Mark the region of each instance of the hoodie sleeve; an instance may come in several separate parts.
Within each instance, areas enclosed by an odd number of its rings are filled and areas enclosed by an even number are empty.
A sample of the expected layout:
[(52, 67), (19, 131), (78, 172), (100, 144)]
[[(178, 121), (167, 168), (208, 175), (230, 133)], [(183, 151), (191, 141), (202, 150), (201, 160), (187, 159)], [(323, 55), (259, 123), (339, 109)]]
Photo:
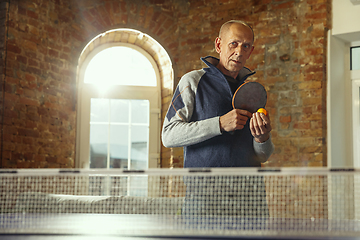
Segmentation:
[(216, 117), (194, 122), (189, 122), (193, 113), (195, 101), (195, 97), (198, 84), (203, 74), (205, 73), (204, 70), (197, 70), (186, 74), (182, 77), (176, 89), (164, 120), (162, 132), (162, 142), (165, 147), (182, 147), (195, 144), (206, 140), (221, 134), (220, 128), (219, 117)]
[(262, 143), (259, 143), (254, 140), (253, 141), (254, 150), (260, 161), (262, 163), (266, 162), (271, 155), (274, 151), (275, 148), (273, 142), (272, 144), (271, 136), (270, 134), (270, 138), (266, 141)]

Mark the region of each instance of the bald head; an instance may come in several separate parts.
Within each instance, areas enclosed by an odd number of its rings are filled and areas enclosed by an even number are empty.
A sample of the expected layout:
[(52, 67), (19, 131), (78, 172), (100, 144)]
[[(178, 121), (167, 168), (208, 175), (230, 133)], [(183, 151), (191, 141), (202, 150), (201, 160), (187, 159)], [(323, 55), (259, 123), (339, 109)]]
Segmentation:
[(229, 31), (230, 27), (234, 24), (239, 24), (243, 25), (247, 27), (251, 30), (253, 38), (253, 43), (254, 41), (254, 34), (253, 30), (248, 24), (243, 21), (239, 20), (231, 20), (229, 21), (224, 23), (221, 27), (219, 33), (219, 38), (223, 38), (225, 34)]
[(238, 76), (239, 72), (245, 65), (247, 60), (250, 56), (254, 48), (253, 44), (254, 42), (254, 34), (250, 26), (242, 21), (233, 20), (228, 22), (224, 23), (220, 30), (219, 36), (215, 40), (215, 49), (218, 54), (219, 52), (219, 62), (216, 67), (224, 74), (231, 77), (235, 78)]

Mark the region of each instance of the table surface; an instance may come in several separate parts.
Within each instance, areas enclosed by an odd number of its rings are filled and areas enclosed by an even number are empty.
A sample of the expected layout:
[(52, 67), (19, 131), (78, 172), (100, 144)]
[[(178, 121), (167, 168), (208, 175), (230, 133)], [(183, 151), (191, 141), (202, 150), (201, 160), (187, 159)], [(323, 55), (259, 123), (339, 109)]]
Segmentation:
[(249, 219), (234, 217), (190, 217), (178, 216), (127, 214), (27, 214), (16, 213), (18, 214), (0, 214), (0, 239), (18, 240), (23, 239), (30, 240), (37, 239), (44, 240), (50, 239), (67, 240), (100, 239), (108, 240), (115, 239), (135, 239), (139, 240), (146, 239), (215, 239), (264, 239), (273, 240), (277, 239), (310, 240), (327, 240), (331, 239), (360, 240), (360, 221), (347, 220), (303, 219)]

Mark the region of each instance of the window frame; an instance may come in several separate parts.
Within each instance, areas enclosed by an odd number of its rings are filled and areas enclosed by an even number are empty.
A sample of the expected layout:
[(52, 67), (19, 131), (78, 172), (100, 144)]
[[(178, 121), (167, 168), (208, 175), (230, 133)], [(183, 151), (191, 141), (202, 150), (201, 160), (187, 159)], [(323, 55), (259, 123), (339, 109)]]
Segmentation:
[(360, 132), (360, 70), (352, 70), (352, 48), (356, 47), (360, 47), (360, 41), (353, 41), (348, 45), (350, 48), (350, 54), (348, 55), (350, 62), (349, 60), (350, 68), (349, 75), (351, 83), (352, 92), (351, 96), (352, 108), (352, 147), (353, 153), (352, 151), (353, 157), (353, 167), (360, 167), (360, 151), (359, 147), (360, 141), (360, 135), (356, 134)]
[(352, 86), (352, 111), (353, 139), (353, 161), (354, 167), (360, 167), (360, 151), (359, 147), (360, 143), (360, 134), (359, 136), (360, 130), (360, 70), (352, 70), (350, 76), (351, 74)]
[(102, 44), (91, 50), (79, 67), (79, 77), (77, 93), (77, 134), (76, 155), (75, 166), (78, 168), (89, 168), (89, 162), (90, 146), (89, 142), (90, 134), (90, 98), (104, 98), (105, 95), (93, 85), (84, 83), (84, 77), (86, 68), (93, 57), (99, 52), (108, 48), (119, 46), (128, 47), (138, 51), (146, 57), (153, 66), (156, 76), (156, 86), (138, 86), (114, 85), (106, 92), (106, 98), (119, 99), (146, 99), (150, 101), (149, 132), (149, 157), (148, 168), (154, 168), (159, 167), (161, 144), (160, 146), (161, 106), (161, 95), (160, 74), (158, 66), (152, 56), (139, 46), (133, 44), (120, 42), (111, 42)]

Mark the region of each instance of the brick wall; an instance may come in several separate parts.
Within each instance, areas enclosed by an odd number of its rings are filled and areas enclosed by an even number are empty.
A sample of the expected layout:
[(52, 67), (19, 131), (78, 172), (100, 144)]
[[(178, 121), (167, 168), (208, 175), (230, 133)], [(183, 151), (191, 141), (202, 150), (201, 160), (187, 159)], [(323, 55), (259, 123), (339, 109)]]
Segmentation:
[(57, 8), (61, 7), (46, 1), (11, 1), (9, 5), (10, 10), (8, 26), (6, 66), (5, 97), (3, 106), (4, 114), (2, 163), (4, 167), (30, 168), (35, 167), (74, 167), (75, 113), (74, 108), (75, 72), (77, 60), (77, 56), (72, 54), (73, 45), (68, 37), (70, 33), (63, 30), (62, 25), (68, 25), (71, 19), (66, 16), (55, 13)]
[[(329, 27), (329, 18), (330, 0), (199, 0), (195, 1), (179, 0), (110, 0), (106, 1), (96, 0), (59, 1), (39, 0), (11, 0), (9, 7), (9, 23), (0, 17), (0, 30), (8, 25), (5, 89), (5, 100), (1, 105), (1, 110), (4, 111), (2, 145), (2, 167), (74, 167), (75, 155), (76, 119), (76, 69), (81, 51), (91, 39), (104, 31), (121, 27), (137, 29), (151, 36), (165, 48), (173, 62), (175, 76), (174, 87), (183, 74), (191, 70), (204, 67), (198, 58), (208, 55), (216, 56), (213, 43), (223, 22), (232, 19), (241, 19), (249, 22), (254, 28), (256, 41), (254, 52), (247, 66), (258, 72), (252, 79), (265, 85), (269, 99), (267, 107), (270, 112), (273, 125), (273, 139), (277, 150), (266, 165), (271, 166), (323, 166), (326, 162), (326, 111), (325, 107), (326, 79), (325, 71), (326, 49), (326, 33)], [(182, 149), (162, 149), (162, 167), (183, 167)], [(163, 118), (172, 93), (172, 89), (164, 88), (162, 94)]]
[[(6, 27), (6, 21), (8, 14), (8, 5), (7, 1), (4, 0), (0, 0), (0, 127), (2, 130), (3, 126), (3, 92), (4, 94), (3, 88), (5, 81), (5, 76), (4, 72), (5, 68), (5, 45), (6, 37), (5, 39)], [(2, 142), (0, 142), (0, 167), (2, 164), (1, 158), (2, 154)], [(0, 139), (2, 139), (2, 132), (0, 129)]]

